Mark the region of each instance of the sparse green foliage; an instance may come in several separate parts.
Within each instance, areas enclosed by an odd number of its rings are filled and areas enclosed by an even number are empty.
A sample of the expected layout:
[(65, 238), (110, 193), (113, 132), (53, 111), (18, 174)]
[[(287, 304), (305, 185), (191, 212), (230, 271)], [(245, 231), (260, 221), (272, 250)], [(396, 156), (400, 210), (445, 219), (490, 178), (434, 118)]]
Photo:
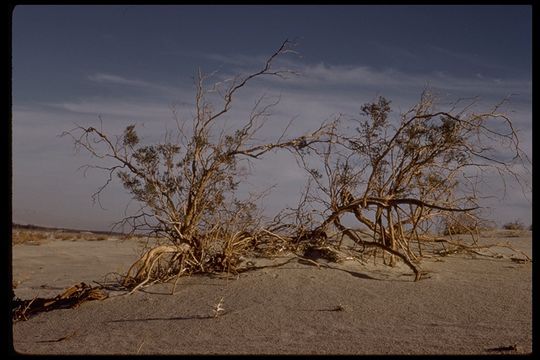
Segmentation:
[(127, 147), (132, 147), (138, 144), (139, 142), (139, 138), (136, 133), (134, 129), (135, 129), (135, 125), (129, 125), (125, 130), (123, 136), (123, 145)]

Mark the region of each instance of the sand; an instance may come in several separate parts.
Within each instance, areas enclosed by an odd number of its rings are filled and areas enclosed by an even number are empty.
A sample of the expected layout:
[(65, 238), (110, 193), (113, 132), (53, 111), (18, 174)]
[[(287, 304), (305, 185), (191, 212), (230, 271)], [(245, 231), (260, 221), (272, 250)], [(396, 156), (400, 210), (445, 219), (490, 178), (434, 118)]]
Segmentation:
[[(273, 259), (251, 259), (260, 269), (242, 273), (238, 277), (196, 276), (180, 278), (174, 295), (170, 295), (172, 284), (155, 285), (127, 296), (112, 290), (107, 300), (86, 302), (77, 308), (51, 311), (13, 324), (13, 345), (17, 352), (27, 354), (367, 354), (511, 354), (532, 352), (532, 264), (512, 262), (508, 257), (497, 259), (459, 255), (425, 259), (421, 266), (428, 276), (416, 283), (409, 268), (402, 264), (391, 268), (380, 263), (348, 261), (338, 264), (320, 260), (321, 268), (287, 255)], [(63, 289), (80, 282), (103, 281), (107, 273), (124, 271), (137, 257), (141, 245), (136, 241), (111, 239), (102, 241), (50, 241), (37, 245), (21, 244), (13, 246), (13, 269), (16, 295), (21, 298), (58, 295)], [(532, 235), (527, 232), (518, 237), (481, 239), (486, 242), (507, 241), (532, 257)], [(223, 311), (219, 317), (213, 317), (213, 309), (222, 297)], [(516, 350), (502, 351), (493, 349), (517, 345)]]

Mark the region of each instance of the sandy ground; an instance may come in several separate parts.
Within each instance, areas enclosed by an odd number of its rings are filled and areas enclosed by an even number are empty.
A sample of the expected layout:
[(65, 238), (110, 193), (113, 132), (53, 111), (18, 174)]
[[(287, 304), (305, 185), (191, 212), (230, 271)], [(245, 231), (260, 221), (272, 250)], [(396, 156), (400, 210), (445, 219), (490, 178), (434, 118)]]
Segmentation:
[[(425, 279), (415, 282), (410, 270), (403, 264), (390, 268), (379, 263), (348, 261), (340, 264), (320, 262), (328, 267), (317, 267), (286, 256), (274, 259), (253, 259), (255, 266), (267, 266), (229, 279), (209, 276), (181, 277), (174, 295), (170, 295), (172, 284), (156, 285), (128, 296), (121, 296), (113, 291), (107, 300), (86, 302), (78, 308), (52, 311), (15, 323), (13, 343), (16, 351), (27, 354), (358, 354), (490, 354), (505, 353), (489, 349), (517, 345), (517, 350), (506, 353), (532, 353), (532, 263), (516, 263), (507, 258), (498, 259), (454, 255), (436, 259), (425, 259), (421, 268), (428, 273)], [(123, 272), (137, 258), (139, 242), (112, 239), (101, 241), (50, 241), (37, 245), (21, 244), (13, 246), (13, 270), (16, 296), (26, 299), (36, 296), (55, 296), (64, 289), (79, 282), (103, 281), (107, 272)], [(532, 257), (532, 240), (530, 231), (519, 237), (481, 239), (487, 242), (507, 241)], [(224, 313), (213, 318), (213, 308), (223, 298)]]

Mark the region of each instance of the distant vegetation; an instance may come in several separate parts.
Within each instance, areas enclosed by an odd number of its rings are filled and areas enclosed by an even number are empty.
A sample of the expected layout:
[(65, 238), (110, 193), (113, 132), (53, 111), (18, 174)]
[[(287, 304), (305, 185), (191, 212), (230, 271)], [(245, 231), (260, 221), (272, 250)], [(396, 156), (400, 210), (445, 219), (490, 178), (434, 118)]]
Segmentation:
[(77, 229), (65, 228), (49, 227), (41, 226), (30, 224), (22, 224), (12, 223), (12, 229), (21, 229), (41, 231), (62, 231), (74, 233), (90, 232), (94, 234), (100, 234), (118, 236), (126, 235), (125, 233), (119, 232), (108, 231), (92, 230)]
[[(511, 222), (509, 222), (503, 225), (503, 229), (510, 230), (525, 230), (526, 228), (526, 226), (519, 220), (515, 220)], [(531, 227), (532, 229), (532, 224)]]
[(91, 231), (72, 229), (37, 226), (32, 224), (24, 225), (12, 223), (12, 245), (23, 244), (38, 245), (48, 241), (56, 240), (69, 241), (83, 240), (88, 241), (101, 241), (113, 238), (127, 239), (138, 235), (125, 234), (117, 232)]
[(480, 231), (493, 230), (496, 226), (494, 222), (481, 219), (481, 217), (475, 214), (472, 216), (466, 213), (462, 213), (452, 217), (448, 217), (444, 219), (443, 224), (442, 235), (451, 235), (474, 234)]

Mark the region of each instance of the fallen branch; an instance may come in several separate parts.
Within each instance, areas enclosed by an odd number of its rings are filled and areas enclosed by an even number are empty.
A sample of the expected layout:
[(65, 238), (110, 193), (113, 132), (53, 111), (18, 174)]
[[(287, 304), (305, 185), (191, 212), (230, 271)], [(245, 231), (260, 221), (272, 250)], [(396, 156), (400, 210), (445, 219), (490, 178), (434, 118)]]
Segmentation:
[(40, 298), (36, 297), (30, 300), (22, 300), (17, 298), (13, 298), (12, 317), (14, 321), (24, 320), (25, 321), (29, 319), (29, 317), (38, 313), (59, 309), (74, 308), (87, 301), (98, 300), (102, 300), (108, 297), (108, 294), (103, 291), (101, 287), (93, 287), (82, 282), (69, 288), (61, 294), (53, 298)]
[(70, 338), (76, 334), (76, 331), (73, 331), (73, 332), (65, 336), (61, 337), (57, 339), (49, 340), (43, 340), (37, 341), (35, 342), (42, 343), (46, 343), (59, 342), (67, 339)]
[(415, 281), (420, 280), (421, 276), (421, 272), (406, 256), (399, 252), (381, 243), (365, 241), (359, 238), (352, 230), (347, 228), (341, 224), (336, 217), (334, 224), (346, 235), (352, 240), (359, 245), (379, 248), (402, 259), (404, 263), (412, 269), (415, 275)]

